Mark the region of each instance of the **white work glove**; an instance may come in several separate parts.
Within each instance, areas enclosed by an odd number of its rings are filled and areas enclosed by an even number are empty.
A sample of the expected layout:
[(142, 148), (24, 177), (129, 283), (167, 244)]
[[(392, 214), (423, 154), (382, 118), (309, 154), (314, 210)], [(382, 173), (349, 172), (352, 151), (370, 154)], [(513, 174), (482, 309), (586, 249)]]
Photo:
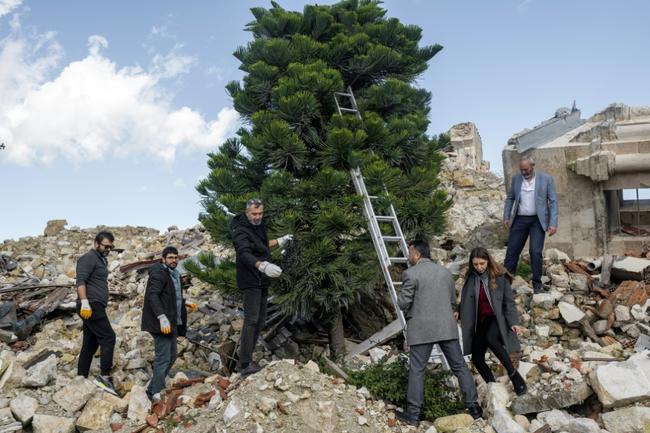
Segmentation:
[(80, 316), (84, 319), (89, 319), (92, 315), (92, 310), (90, 305), (88, 299), (81, 299)]
[(156, 317), (159, 319), (161, 332), (164, 334), (169, 334), (171, 331), (171, 325), (168, 319), (165, 314), (163, 314)]
[(261, 262), (258, 269), (266, 275), (272, 278), (274, 278), (279, 277), (282, 273), (282, 269), (278, 266), (272, 263), (266, 261), (262, 261), (264, 262)]
[(292, 234), (288, 234), (278, 238), (277, 237), (278, 246), (281, 248), (288, 242), (294, 239)]

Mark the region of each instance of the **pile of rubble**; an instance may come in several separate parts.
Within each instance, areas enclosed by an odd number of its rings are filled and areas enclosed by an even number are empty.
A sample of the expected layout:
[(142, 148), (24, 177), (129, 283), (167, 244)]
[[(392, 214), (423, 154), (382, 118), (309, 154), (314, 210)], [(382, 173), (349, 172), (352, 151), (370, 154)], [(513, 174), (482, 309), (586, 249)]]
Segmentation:
[[(165, 233), (141, 227), (80, 229), (65, 229), (65, 221), (49, 222), (44, 235), (0, 243), (0, 303), (14, 301), (20, 316), (48, 305), (48, 315), (39, 330), (22, 342), (0, 335), (0, 433), (27, 431), (49, 433), (83, 431), (158, 432), (321, 432), (405, 432), (414, 430), (395, 421), (395, 407), (345, 383), (342, 379), (321, 373), (315, 362), (328, 350), (324, 330), (283, 315), (277, 307), (270, 306), (268, 326), (254, 356), (264, 370), (244, 380), (229, 371), (244, 317), (237, 303), (222, 298), (213, 288), (196, 280), (186, 296), (200, 307), (188, 316), (189, 338), (179, 343), (179, 355), (162, 402), (151, 405), (144, 391), (151, 374), (153, 343), (151, 336), (140, 331), (140, 319), (147, 269), (167, 243), (178, 246), (181, 255), (190, 260), (201, 250), (210, 250), (218, 257), (232, 256), (232, 252), (213, 245), (201, 225), (183, 231), (173, 227)], [(625, 433), (650, 431), (650, 346), (649, 287), (650, 263), (644, 250), (635, 257), (573, 260), (560, 251), (549, 249), (545, 252), (545, 293), (534, 294), (528, 282), (517, 276), (512, 284), (524, 332), (518, 366), (528, 383), (529, 393), (516, 397), (505, 375), (495, 384), (480, 384), (479, 391), (486, 419), (475, 421), (463, 413), (423, 423), (417, 431), (470, 433), (509, 432)], [(81, 321), (74, 312), (74, 283), (76, 259), (92, 247), (93, 236), (101, 229), (113, 231), (119, 250), (109, 255), (110, 318), (117, 335), (114, 378), (119, 397), (101, 391), (88, 380), (76, 376), (76, 363), (81, 344)], [(501, 211), (504, 197), (502, 180), (484, 170), (465, 169), (452, 158), (445, 162), (442, 181), (456, 202), (450, 212), (450, 230), (438, 238), (440, 248), (434, 249), (435, 258), (462, 276), (470, 247), (479, 244), (490, 246), (494, 259), (503, 262)], [(359, 368), (374, 362), (391, 362), (400, 351), (396, 346), (385, 346), (355, 357), (350, 365)]]
[(507, 235), (502, 223), (503, 211), (503, 204), (506, 197), (503, 179), (487, 170), (478, 170), (461, 164), (452, 153), (444, 160), (440, 175), (442, 187), (454, 202), (447, 215), (447, 229), (444, 234), (436, 237), (435, 242), (449, 249), (456, 245), (461, 245), (468, 248), (474, 246), (486, 246), (500, 247), (504, 245)]

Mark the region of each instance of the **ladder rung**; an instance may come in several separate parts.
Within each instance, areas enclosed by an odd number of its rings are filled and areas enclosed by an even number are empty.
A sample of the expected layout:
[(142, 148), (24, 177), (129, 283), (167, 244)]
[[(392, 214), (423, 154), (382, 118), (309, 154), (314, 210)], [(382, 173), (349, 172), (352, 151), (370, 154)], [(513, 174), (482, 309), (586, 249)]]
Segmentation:
[(408, 258), (404, 257), (389, 257), (389, 261), (392, 263), (406, 263), (408, 262)]
[(375, 217), (378, 222), (391, 222), (396, 220), (396, 218), (392, 216), (377, 216)]
[(339, 107), (340, 111), (343, 111), (356, 113), (359, 111), (355, 109), (353, 109), (343, 107)]
[(352, 97), (352, 94), (343, 92), (334, 92), (335, 94), (336, 95), (348, 97)]
[(401, 242), (402, 238), (399, 236), (382, 236), (382, 239), (387, 242)]
[(395, 286), (400, 286), (404, 283), (400, 281), (391, 281), (391, 283)]
[(371, 199), (378, 199), (379, 197), (380, 196), (368, 195), (368, 198)]

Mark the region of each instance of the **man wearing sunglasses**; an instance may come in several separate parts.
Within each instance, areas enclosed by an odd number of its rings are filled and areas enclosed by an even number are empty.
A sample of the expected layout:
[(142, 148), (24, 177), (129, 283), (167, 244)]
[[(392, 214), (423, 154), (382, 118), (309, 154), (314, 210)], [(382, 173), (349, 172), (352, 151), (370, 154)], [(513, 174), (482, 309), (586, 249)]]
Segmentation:
[(95, 377), (94, 382), (98, 387), (117, 396), (112, 380), (111, 373), (113, 365), (113, 354), (116, 337), (106, 313), (108, 302), (108, 270), (106, 257), (113, 248), (114, 237), (110, 232), (102, 231), (97, 234), (94, 241), (94, 248), (79, 258), (76, 268), (77, 304), (77, 310), (83, 321), (83, 340), (78, 363), (78, 374), (87, 378), (94, 354), (99, 346), (100, 350), (100, 368), (101, 374)]
[(260, 370), (259, 366), (251, 359), (257, 339), (265, 325), (268, 290), (272, 279), (281, 276), (282, 268), (270, 262), (271, 258), (270, 248), (277, 246), (282, 247), (288, 242), (293, 239), (293, 235), (288, 234), (276, 239), (268, 240), (267, 231), (263, 221), (264, 205), (260, 199), (249, 199), (246, 204), (245, 212), (235, 216), (231, 222), (230, 227), (233, 242), (236, 252), (236, 281), (242, 295), (244, 310), (244, 324), (241, 332), (239, 360), (235, 369), (241, 372), (242, 376), (247, 376)]

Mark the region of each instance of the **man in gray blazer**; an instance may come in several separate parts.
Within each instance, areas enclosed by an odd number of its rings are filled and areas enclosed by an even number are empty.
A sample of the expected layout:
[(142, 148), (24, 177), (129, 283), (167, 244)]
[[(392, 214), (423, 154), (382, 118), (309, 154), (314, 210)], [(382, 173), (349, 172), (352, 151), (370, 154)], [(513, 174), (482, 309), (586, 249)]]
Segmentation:
[(543, 260), (542, 255), (546, 232), (551, 236), (556, 233), (558, 221), (558, 207), (554, 180), (552, 176), (544, 172), (535, 171), (535, 162), (531, 156), (521, 157), (519, 165), (520, 172), (512, 177), (511, 186), (508, 192), (504, 208), (504, 226), (509, 229), (509, 237), (504, 265), (511, 274), (515, 274), (519, 257), (528, 238), (533, 276), (532, 280), (534, 293), (542, 292), (542, 284), (541, 279), (543, 268)]
[(402, 286), (398, 298), (399, 307), (404, 312), (407, 323), (407, 343), (409, 347), (409, 373), (407, 397), (407, 408), (405, 412), (397, 412), (396, 417), (401, 421), (417, 426), (424, 397), (424, 372), (434, 344), (439, 345), (459, 383), (465, 404), (474, 418), (483, 416), (473, 378), (464, 360), (460, 345), (457, 324), (453, 314), (456, 307), (456, 299), (455, 288), (451, 273), (445, 268), (433, 262), (430, 258), (429, 246), (425, 241), (415, 240), (409, 243), (409, 262), (412, 266), (402, 273)]

